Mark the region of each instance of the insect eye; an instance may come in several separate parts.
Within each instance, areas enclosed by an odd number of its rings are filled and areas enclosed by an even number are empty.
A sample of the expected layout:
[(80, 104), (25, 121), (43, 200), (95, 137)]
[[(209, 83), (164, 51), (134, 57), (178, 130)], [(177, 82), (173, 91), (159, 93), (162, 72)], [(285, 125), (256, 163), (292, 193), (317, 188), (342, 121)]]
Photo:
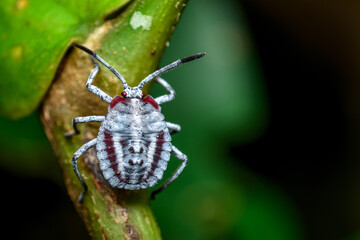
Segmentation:
[(124, 91), (122, 91), (121, 94), (124, 98), (125, 97), (127, 96), (127, 93)]

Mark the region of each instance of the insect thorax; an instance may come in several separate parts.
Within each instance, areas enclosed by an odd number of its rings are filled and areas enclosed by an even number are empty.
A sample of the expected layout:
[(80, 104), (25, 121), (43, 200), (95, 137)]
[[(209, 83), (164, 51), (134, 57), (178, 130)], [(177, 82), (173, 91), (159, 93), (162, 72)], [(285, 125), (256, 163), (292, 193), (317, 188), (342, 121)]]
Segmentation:
[(136, 189), (152, 187), (161, 179), (170, 158), (171, 146), (171, 138), (165, 123), (164, 118), (159, 108), (153, 98), (146, 97), (145, 99), (129, 98), (116, 97), (109, 106), (109, 110), (99, 130), (97, 145), (97, 155), (100, 163), (100, 167), (105, 177), (113, 187), (135, 190)]

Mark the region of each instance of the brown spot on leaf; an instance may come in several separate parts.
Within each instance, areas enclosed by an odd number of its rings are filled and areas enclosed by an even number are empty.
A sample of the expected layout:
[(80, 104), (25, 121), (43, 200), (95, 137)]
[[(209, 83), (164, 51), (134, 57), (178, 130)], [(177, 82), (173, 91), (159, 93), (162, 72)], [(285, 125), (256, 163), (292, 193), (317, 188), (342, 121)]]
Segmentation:
[(101, 228), (102, 232), (103, 239), (108, 239), (108, 237), (104, 229), (104, 227)]
[(129, 240), (139, 240), (140, 238), (139, 234), (136, 230), (134, 226), (128, 223), (126, 223), (125, 228), (125, 238)]
[(110, 204), (108, 202), (106, 205), (109, 213), (110, 212), (112, 211), (112, 208)]
[(20, 10), (21, 10), (25, 9), (28, 4), (28, 0), (18, 0), (16, 3), (16, 7)]

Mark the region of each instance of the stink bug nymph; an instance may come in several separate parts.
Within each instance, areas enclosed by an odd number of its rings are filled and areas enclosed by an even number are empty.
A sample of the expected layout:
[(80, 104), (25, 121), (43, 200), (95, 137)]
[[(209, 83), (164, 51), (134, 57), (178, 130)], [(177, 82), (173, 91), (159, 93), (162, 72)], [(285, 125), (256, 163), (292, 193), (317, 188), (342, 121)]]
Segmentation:
[[(97, 54), (81, 45), (73, 44), (77, 47), (89, 54), (95, 66), (87, 81), (86, 86), (89, 91), (108, 103), (108, 113), (104, 116), (87, 116), (74, 118), (72, 122), (74, 132), (64, 134), (68, 137), (79, 134), (76, 123), (101, 122), (97, 138), (86, 143), (75, 152), (72, 161), (73, 169), (84, 189), (77, 200), (81, 203), (87, 190), (87, 186), (78, 169), (77, 160), (82, 154), (92, 147), (96, 146), (97, 156), (104, 177), (112, 187), (131, 190), (146, 189), (154, 186), (161, 180), (171, 154), (172, 154), (183, 162), (171, 177), (159, 188), (151, 193), (151, 198), (163, 190), (180, 175), (187, 164), (187, 156), (171, 144), (171, 134), (180, 131), (180, 125), (164, 121), (164, 117), (160, 108), (160, 104), (173, 100), (175, 96), (175, 91), (160, 75), (184, 63), (203, 57), (206, 53), (201, 53), (185, 58), (176, 61), (152, 73), (145, 78), (135, 87), (128, 86), (123, 76), (112, 67)], [(120, 96), (111, 97), (100, 89), (91, 84), (99, 70), (96, 60), (103, 64), (122, 82), (123, 90)], [(150, 96), (144, 96), (142, 89), (144, 85), (152, 80), (153, 78), (164, 87), (169, 93), (165, 95), (154, 98)]]

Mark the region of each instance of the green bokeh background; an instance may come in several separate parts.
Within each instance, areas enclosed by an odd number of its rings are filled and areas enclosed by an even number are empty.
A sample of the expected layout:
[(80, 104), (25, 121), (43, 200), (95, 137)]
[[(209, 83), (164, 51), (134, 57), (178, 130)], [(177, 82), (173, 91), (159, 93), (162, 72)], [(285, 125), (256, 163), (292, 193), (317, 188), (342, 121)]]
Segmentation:
[[(189, 165), (174, 185), (152, 203), (165, 239), (300, 239), (301, 234), (296, 212), (287, 196), (270, 183), (264, 182), (241, 166), (241, 164), (234, 165), (235, 160), (228, 152), (227, 143), (233, 142), (240, 143), (251, 142), (262, 134), (268, 122), (267, 97), (255, 47), (247, 25), (245, 16), (233, 2), (227, 0), (221, 4), (217, 1), (192, 1), (188, 6), (176, 30), (163, 60), (163, 65), (180, 56), (186, 56), (195, 52), (206, 51), (207, 55), (200, 61), (168, 73), (164, 78), (168, 79), (177, 93), (176, 101), (163, 105), (162, 109), (168, 121), (180, 123), (183, 131), (173, 137), (173, 143), (189, 156)], [(152, 94), (157, 95), (163, 92), (154, 85)], [(173, 169), (178, 162), (174, 160), (169, 167)], [(206, 4), (206, 11), (201, 10)], [(168, 175), (172, 172), (167, 170)]]
[[(177, 94), (175, 101), (163, 105), (162, 110), (168, 121), (182, 125), (182, 132), (173, 136), (173, 144), (189, 157), (189, 164), (181, 176), (151, 204), (156, 216), (164, 239), (194, 239), (291, 240), (304, 239), (304, 219), (300, 209), (280, 185), (243, 166), (242, 161), (231, 154), (229, 145), (244, 145), (260, 139), (268, 127), (271, 113), (265, 79), (247, 17), (239, 4), (235, 1), (191, 0), (184, 12), (162, 60), (162, 66), (180, 57), (184, 57), (197, 52), (207, 51), (206, 57), (168, 73), (164, 76), (174, 88)], [(36, 112), (30, 116), (16, 121), (0, 118), (0, 126), (3, 126), (0, 137), (1, 169), (3, 180), (8, 179), (5, 193), (6, 201), (18, 216), (25, 212), (24, 218), (28, 223), (21, 236), (31, 239), (88, 239), (87, 235), (66, 195), (54, 155), (41, 127)], [(31, 197), (37, 206), (34, 222), (27, 211), (32, 205), (24, 208), (17, 206), (24, 203), (23, 199)], [(173, 157), (165, 176), (169, 176), (180, 162)], [(349, 230), (341, 239), (359, 239), (358, 233)], [(166, 92), (154, 83), (151, 95), (156, 96)], [(21, 192), (26, 188), (34, 188), (34, 192), (41, 195), (22, 196)], [(15, 226), (17, 218), (8, 222), (9, 226)], [(13, 216), (14, 214), (4, 211), (5, 217)], [(334, 231), (330, 229), (323, 229), (324, 233)], [(40, 206), (47, 206), (46, 210)]]

